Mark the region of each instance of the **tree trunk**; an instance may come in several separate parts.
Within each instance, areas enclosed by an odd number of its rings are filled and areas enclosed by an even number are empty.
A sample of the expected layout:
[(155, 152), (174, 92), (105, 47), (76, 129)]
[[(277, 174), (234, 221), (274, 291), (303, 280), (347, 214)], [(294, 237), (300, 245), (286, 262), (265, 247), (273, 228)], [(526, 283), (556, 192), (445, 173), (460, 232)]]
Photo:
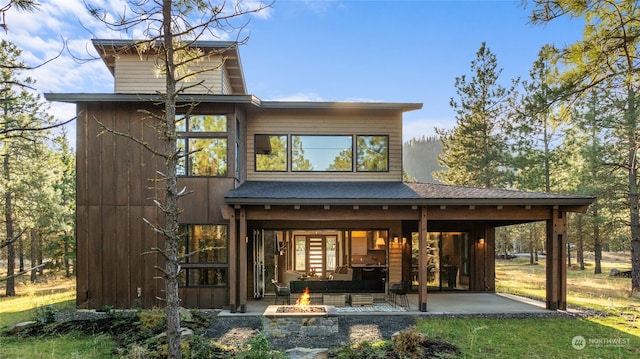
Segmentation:
[[(7, 184), (7, 188), (5, 188), (5, 221), (6, 239), (11, 240), (15, 237), (13, 219), (12, 194), (9, 185), (11, 180), (9, 164), (9, 154), (7, 150), (5, 154), (3, 162), (4, 175), (5, 183)], [(8, 278), (6, 282), (6, 296), (15, 296), (15, 278), (11, 276), (15, 273), (15, 252), (14, 243), (12, 240), (7, 247), (7, 274)]]
[(576, 217), (578, 217), (577, 226), (578, 239), (577, 252), (577, 260), (579, 264), (580, 268), (580, 270), (584, 270), (585, 269), (584, 258), (584, 242), (583, 227), (582, 218), (583, 218), (581, 214), (580, 214)]
[(597, 223), (597, 219), (599, 215), (599, 206), (596, 199), (596, 202), (592, 206), (593, 210), (594, 226), (593, 230), (594, 240), (594, 255), (595, 263), (594, 274), (601, 274), (602, 272), (601, 264), (602, 254), (602, 242), (600, 237), (599, 224)]
[[(36, 240), (35, 229), (32, 228), (30, 232), (30, 241), (31, 245), (30, 252), (30, 258), (31, 266), (32, 268), (36, 267), (36, 249), (37, 245)], [(36, 283), (37, 281), (37, 271), (36, 269), (32, 269), (30, 275), (30, 279), (31, 283)]]
[(68, 257), (69, 253), (69, 237), (65, 230), (64, 234), (63, 247), (63, 258), (65, 270), (65, 275), (67, 278), (71, 276), (70, 266), (70, 262)]
[(571, 268), (571, 248), (570, 243), (567, 243), (567, 249), (566, 247), (567, 253), (567, 267), (570, 268)]
[(38, 273), (41, 275), (45, 274), (44, 273), (44, 266), (42, 266), (43, 262), (43, 251), (42, 234), (37, 230), (35, 231), (36, 235), (37, 243), (36, 249), (38, 266), (39, 266)]
[(24, 254), (24, 246), (22, 236), (19, 237), (18, 242), (19, 262), (19, 272), (23, 272), (24, 270), (24, 259), (25, 261)]
[(530, 263), (531, 265), (535, 263), (534, 251), (535, 245), (534, 247), (533, 231), (533, 227), (534, 226), (530, 225), (529, 230), (529, 247), (530, 259)]
[(632, 273), (632, 292), (640, 293), (640, 222), (639, 207), (637, 153), (638, 144), (636, 139), (637, 123), (637, 113), (635, 105), (635, 91), (631, 88), (628, 92), (627, 121), (629, 147), (628, 156), (628, 185), (629, 189), (628, 200), (630, 212), (631, 251)]
[(178, 254), (179, 231), (178, 213), (177, 166), (178, 162), (177, 139), (175, 124), (176, 101), (177, 97), (176, 90), (174, 55), (174, 46), (172, 12), (172, 0), (163, 0), (163, 23), (165, 59), (166, 63), (166, 97), (164, 111), (164, 123), (166, 130), (163, 137), (165, 148), (164, 152), (166, 165), (165, 192), (165, 206), (163, 210), (165, 217), (165, 248), (166, 304), (167, 326), (168, 358), (173, 359), (182, 359), (181, 344), (181, 336), (179, 312), (180, 301), (179, 297), (178, 278), (180, 268)]

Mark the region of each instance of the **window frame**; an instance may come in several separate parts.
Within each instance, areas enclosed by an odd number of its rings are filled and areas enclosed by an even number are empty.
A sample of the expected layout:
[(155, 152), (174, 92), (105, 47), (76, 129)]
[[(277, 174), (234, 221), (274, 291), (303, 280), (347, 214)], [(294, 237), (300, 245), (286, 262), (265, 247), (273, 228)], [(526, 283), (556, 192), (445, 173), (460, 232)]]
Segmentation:
[[(256, 172), (265, 172), (284, 173), (289, 172), (291, 167), (290, 162), (291, 157), (290, 140), (290, 136), (287, 134), (269, 134), (256, 133), (254, 136), (254, 148), (253, 152), (254, 156), (254, 168)], [(273, 136), (278, 137), (285, 137), (285, 168), (282, 170), (278, 170), (258, 169), (258, 136), (268, 136), (269, 138)]]
[[(390, 148), (389, 139), (389, 135), (371, 134), (356, 134), (355, 137), (355, 147), (356, 149), (354, 155), (354, 166), (355, 172), (368, 173), (382, 173), (390, 171), (390, 163), (389, 156)], [(386, 138), (386, 168), (383, 170), (373, 170), (359, 169), (359, 164), (360, 166), (359, 159), (360, 159), (359, 152), (359, 141), (357, 140), (361, 137), (381, 137)]]
[[(229, 283), (229, 265), (230, 261), (229, 254), (229, 225), (224, 223), (181, 223), (179, 226), (181, 231), (180, 236), (180, 249), (184, 248), (185, 255), (193, 251), (189, 248), (190, 238), (189, 236), (191, 227), (202, 226), (220, 226), (226, 228), (225, 249), (225, 257), (226, 262), (190, 262), (189, 257), (180, 259), (181, 274), (179, 272), (179, 287), (190, 288), (215, 287), (215, 288), (228, 287)], [(189, 285), (191, 275), (190, 273), (195, 270), (217, 270), (222, 272), (222, 282), (219, 284), (197, 284)]]
[[(176, 114), (176, 127), (177, 141), (182, 141), (182, 147), (183, 151), (180, 155), (178, 173), (178, 177), (193, 177), (204, 178), (208, 177), (215, 178), (223, 178), (229, 176), (229, 134), (229, 114), (223, 113), (214, 113), (210, 114), (198, 113), (193, 114)], [(191, 158), (197, 151), (192, 151), (190, 140), (196, 140), (210, 139), (212, 140), (225, 141), (224, 159), (218, 159), (224, 161), (224, 169), (223, 173), (198, 175), (193, 173), (193, 167), (191, 163)], [(224, 131), (215, 132), (195, 131), (190, 131), (190, 119), (197, 116), (224, 116), (225, 120)], [(178, 125), (178, 121), (184, 121), (184, 125)]]

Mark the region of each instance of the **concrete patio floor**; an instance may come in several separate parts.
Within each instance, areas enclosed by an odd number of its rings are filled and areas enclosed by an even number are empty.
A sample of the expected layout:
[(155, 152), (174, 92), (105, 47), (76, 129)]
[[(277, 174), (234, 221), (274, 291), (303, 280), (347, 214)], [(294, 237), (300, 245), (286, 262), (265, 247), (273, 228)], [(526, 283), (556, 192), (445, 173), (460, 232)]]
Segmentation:
[[(410, 305), (410, 309), (405, 311), (373, 311), (350, 313), (339, 313), (339, 315), (419, 315), (427, 316), (432, 315), (467, 315), (498, 314), (523, 314), (546, 313), (554, 313), (554, 311), (547, 310), (542, 302), (508, 294), (492, 293), (429, 293), (427, 297), (427, 312), (419, 312), (418, 307), (418, 294), (409, 294), (408, 298)], [(224, 316), (262, 315), (268, 306), (274, 304), (275, 297), (268, 296), (259, 300), (250, 300), (247, 304), (247, 309), (245, 313), (231, 313), (227, 310), (223, 310), (219, 315)]]

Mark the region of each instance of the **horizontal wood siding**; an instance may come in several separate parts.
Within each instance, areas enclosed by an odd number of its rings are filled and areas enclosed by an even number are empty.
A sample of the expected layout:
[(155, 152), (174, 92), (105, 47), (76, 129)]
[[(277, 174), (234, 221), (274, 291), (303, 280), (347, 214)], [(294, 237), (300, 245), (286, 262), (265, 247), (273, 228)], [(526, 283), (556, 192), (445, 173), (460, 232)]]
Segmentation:
[[(306, 111), (302, 112), (290, 111), (270, 111), (270, 112), (251, 116), (247, 125), (247, 180), (261, 181), (266, 180), (279, 180), (360, 181), (402, 181), (402, 113), (390, 111), (369, 113), (362, 111)], [(389, 172), (351, 172), (347, 173), (335, 172), (255, 172), (254, 139), (254, 134), (287, 134), (310, 135), (389, 135)]]
[[(121, 55), (116, 59), (115, 66), (115, 93), (156, 93), (157, 91), (164, 92), (165, 88), (165, 77), (158, 71), (160, 64), (156, 60), (151, 57), (140, 57), (136, 55)], [(191, 88), (186, 89), (183, 93), (196, 94), (223, 94), (222, 81), (222, 69), (219, 58), (214, 57), (209, 60), (201, 62), (190, 67), (192, 73), (201, 72), (181, 84), (186, 87), (203, 82), (203, 83)]]

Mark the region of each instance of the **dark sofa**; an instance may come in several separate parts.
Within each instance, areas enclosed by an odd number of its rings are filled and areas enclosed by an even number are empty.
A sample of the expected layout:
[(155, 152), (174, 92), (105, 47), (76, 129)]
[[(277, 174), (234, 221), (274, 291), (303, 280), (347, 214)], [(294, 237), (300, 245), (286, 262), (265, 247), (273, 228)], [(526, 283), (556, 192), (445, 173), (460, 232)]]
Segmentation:
[(308, 287), (310, 293), (384, 293), (385, 291), (384, 281), (380, 280), (355, 280), (351, 281), (331, 280), (295, 280), (290, 282), (290, 288), (292, 293), (301, 293)]

